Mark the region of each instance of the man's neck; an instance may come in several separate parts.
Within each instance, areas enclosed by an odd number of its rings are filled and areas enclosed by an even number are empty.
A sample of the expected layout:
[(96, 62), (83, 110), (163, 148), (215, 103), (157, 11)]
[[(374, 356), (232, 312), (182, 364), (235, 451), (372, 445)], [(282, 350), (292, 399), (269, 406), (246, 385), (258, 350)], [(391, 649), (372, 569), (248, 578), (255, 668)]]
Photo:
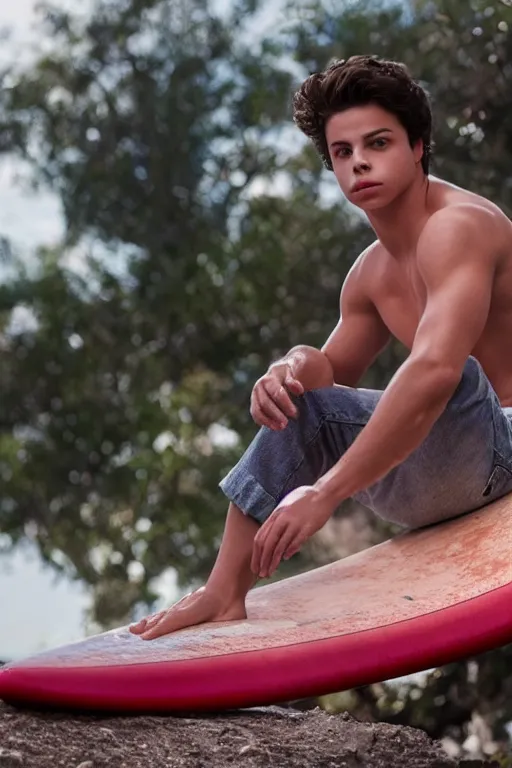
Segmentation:
[(391, 256), (399, 260), (404, 259), (414, 254), (420, 234), (429, 215), (427, 195), (428, 189), (428, 179), (421, 171), (409, 187), (387, 207), (367, 214), (371, 225), (381, 243)]

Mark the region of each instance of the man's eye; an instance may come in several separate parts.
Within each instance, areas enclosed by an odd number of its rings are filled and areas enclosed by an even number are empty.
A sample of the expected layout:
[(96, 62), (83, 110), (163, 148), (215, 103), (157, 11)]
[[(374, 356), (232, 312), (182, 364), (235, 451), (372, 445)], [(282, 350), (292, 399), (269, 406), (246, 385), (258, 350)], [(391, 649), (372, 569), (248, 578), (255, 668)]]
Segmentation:
[(387, 145), (387, 140), (384, 138), (377, 138), (372, 141), (371, 145), (376, 147), (381, 148)]
[(346, 147), (339, 148), (336, 154), (337, 157), (346, 157), (350, 156), (350, 149)]

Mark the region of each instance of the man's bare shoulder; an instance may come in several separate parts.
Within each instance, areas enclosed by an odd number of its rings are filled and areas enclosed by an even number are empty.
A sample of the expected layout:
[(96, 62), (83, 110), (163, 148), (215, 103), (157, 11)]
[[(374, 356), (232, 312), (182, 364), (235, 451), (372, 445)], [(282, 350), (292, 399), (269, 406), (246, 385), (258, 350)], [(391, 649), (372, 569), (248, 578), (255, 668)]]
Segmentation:
[(468, 199), (469, 200), (460, 200), (452, 202), (434, 211), (430, 216), (427, 223), (448, 223), (452, 221), (457, 224), (470, 223), (476, 218), (479, 222), (498, 223), (505, 221), (510, 222), (500, 209), (487, 205), (485, 199), (481, 201)]
[(367, 283), (373, 276), (377, 265), (381, 263), (386, 252), (379, 240), (376, 240), (362, 251), (350, 269), (347, 276), (346, 281), (356, 282), (355, 281)]
[(342, 305), (364, 305), (369, 306), (374, 304), (374, 287), (376, 283), (376, 265), (382, 262), (383, 249), (381, 243), (377, 240), (363, 250), (349, 270), (343, 283), (340, 300)]
[(419, 237), (417, 251), (419, 264), (425, 259), (436, 260), (436, 253), (445, 255), (452, 253), (453, 257), (474, 254), (484, 258), (488, 257), (493, 260), (504, 253), (509, 253), (512, 248), (512, 224), (499, 209), (495, 210), (472, 200), (461, 200), (447, 205), (433, 212), (427, 221)]
[(483, 196), (436, 178), (431, 178), (429, 192), (429, 205), (432, 212), (427, 222), (424, 232), (429, 235), (439, 227), (441, 235), (447, 230), (455, 231), (459, 228), (465, 228), (472, 231), (479, 230), (481, 235), (485, 232), (491, 235), (502, 236), (512, 238), (512, 222), (497, 205)]

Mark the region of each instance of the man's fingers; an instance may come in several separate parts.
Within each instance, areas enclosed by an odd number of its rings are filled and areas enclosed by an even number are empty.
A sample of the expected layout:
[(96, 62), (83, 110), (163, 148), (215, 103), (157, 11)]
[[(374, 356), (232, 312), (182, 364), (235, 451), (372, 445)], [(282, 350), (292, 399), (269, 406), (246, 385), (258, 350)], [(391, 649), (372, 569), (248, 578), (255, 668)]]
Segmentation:
[(276, 521), (276, 517), (273, 512), (270, 517), (265, 521), (256, 535), (253, 542), (253, 548), (251, 562), (251, 569), (254, 574), (259, 576), (261, 569), (261, 559), (265, 544), (272, 528)]
[(303, 386), (289, 371), (283, 379), (275, 374), (268, 374), (258, 380), (253, 389), (251, 400), (251, 416), (258, 425), (267, 427), (274, 430), (286, 428), (289, 418), (296, 418), (298, 414), (297, 408), (289, 394), (299, 396), (305, 392)]
[(274, 381), (266, 384), (265, 386), (265, 390), (270, 399), (275, 403), (284, 415), (290, 418), (295, 418), (297, 414), (297, 410), (290, 397), (284, 385)]
[(273, 560), (276, 549), (285, 530), (282, 523), (280, 523), (278, 518), (268, 533), (262, 547), (260, 557), (259, 574), (261, 578), (266, 578), (269, 574), (270, 570), (270, 566)]
[(289, 529), (285, 529), (282, 534), (275, 547), (268, 570), (268, 575), (271, 576), (278, 567), (286, 551), (293, 540), (295, 535), (293, 531)]
[(299, 533), (288, 545), (284, 553), (283, 557), (287, 560), (291, 558), (295, 554), (300, 551), (303, 542), (302, 537)]
[(272, 422), (274, 426), (273, 428), (282, 428), (286, 427), (287, 423), (286, 417), (272, 398), (266, 389), (262, 388), (258, 393), (258, 400), (260, 408), (266, 418)]
[(251, 408), (251, 414), (255, 422), (260, 426), (264, 426), (273, 430), (277, 430), (281, 428), (280, 423), (270, 417), (263, 409), (261, 403), (261, 396), (258, 390), (254, 390), (252, 397), (253, 399), (253, 405)]
[(300, 381), (296, 379), (290, 374), (288, 374), (285, 380), (285, 386), (292, 394), (296, 395), (300, 395), (304, 394), (304, 388)]

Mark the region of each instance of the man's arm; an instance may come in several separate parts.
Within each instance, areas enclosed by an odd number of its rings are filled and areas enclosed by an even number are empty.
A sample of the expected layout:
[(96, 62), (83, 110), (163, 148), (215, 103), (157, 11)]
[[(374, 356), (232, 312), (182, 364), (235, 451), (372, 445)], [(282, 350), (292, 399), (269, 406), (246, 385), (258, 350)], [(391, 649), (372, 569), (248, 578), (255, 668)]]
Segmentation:
[(389, 341), (390, 333), (381, 318), (369, 294), (365, 272), (369, 266), (364, 260), (365, 252), (352, 269), (346, 279), (341, 293), (340, 304), (340, 320), (322, 349), (323, 354), (328, 358), (332, 367), (334, 382), (345, 386), (356, 387), (365, 373)]
[(363, 375), (389, 340), (390, 335), (368, 294), (364, 272), (368, 270), (364, 262), (365, 251), (356, 263), (345, 280), (340, 299), (340, 320), (321, 350), (305, 345), (294, 347), (281, 359), (271, 365), (267, 373), (256, 382), (251, 399), (251, 414), (257, 423), (273, 429), (284, 428), (288, 418), (296, 416), (296, 410), (289, 395), (299, 395), (308, 390), (331, 386), (335, 383), (353, 387), (357, 385)]
[(369, 422), (342, 458), (315, 486), (322, 496), (336, 504), (375, 483), (406, 458), (423, 442), (437, 419), (442, 413), (460, 381), (464, 365), (484, 329), (489, 311), (496, 261), (495, 249), (489, 245), (494, 225), (492, 213), (460, 205), (457, 209), (443, 210), (432, 216), (426, 226), (418, 244), (417, 260), (427, 291), (426, 307), (418, 327), (410, 355), (390, 382)]
[(357, 386), (362, 377), (389, 340), (390, 332), (384, 324), (369, 294), (367, 276), (370, 271), (365, 258), (370, 248), (359, 257), (350, 271), (344, 283), (340, 298), (340, 317), (336, 326), (323, 346), (321, 350), (303, 345), (292, 349), (282, 360), (290, 365), (294, 375), (302, 384), (305, 390), (336, 384), (353, 387)]

